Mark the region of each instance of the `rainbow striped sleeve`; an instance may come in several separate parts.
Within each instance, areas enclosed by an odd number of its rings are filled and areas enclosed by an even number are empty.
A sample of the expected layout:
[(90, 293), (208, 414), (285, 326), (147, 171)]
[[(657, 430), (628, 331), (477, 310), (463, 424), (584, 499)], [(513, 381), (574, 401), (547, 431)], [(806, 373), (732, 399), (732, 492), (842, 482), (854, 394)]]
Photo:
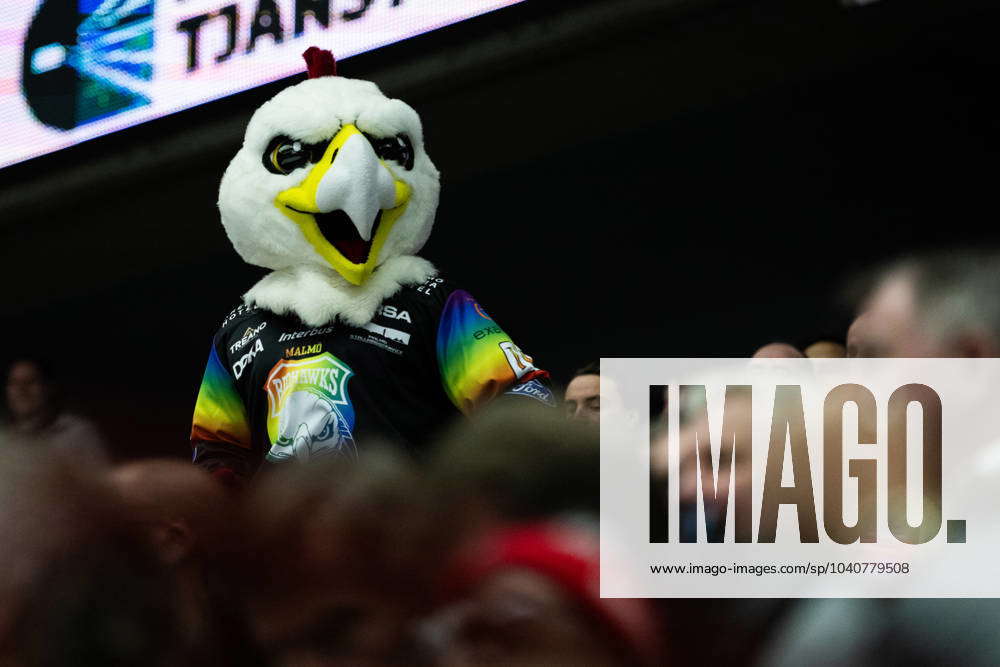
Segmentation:
[(191, 437), (191, 441), (223, 442), (250, 449), (251, 445), (250, 432), (244, 404), (237, 391), (233, 380), (222, 363), (213, 344), (195, 407)]
[(447, 299), (439, 322), (437, 338), (437, 359), (445, 391), (452, 403), (465, 414), (469, 414), (517, 382), (525, 382), (539, 376), (547, 376), (546, 372), (535, 368), (530, 357), (523, 354), (510, 338), (482, 308), (470, 294), (463, 290), (456, 290)]

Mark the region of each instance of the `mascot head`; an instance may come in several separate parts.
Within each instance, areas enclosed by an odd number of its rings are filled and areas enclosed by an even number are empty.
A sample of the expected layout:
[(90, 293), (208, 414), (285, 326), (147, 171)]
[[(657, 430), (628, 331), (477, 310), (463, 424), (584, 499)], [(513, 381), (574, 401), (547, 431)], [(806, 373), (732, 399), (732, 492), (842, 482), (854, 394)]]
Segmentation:
[(404, 102), (384, 96), (374, 83), (336, 76), (333, 56), (312, 46), (305, 54), (310, 78), (277, 94), (254, 113), (246, 132), (243, 145), (226, 170), (220, 187), (219, 204), (223, 226), (239, 255), (249, 263), (276, 270), (308, 265), (332, 269), (353, 285), (364, 285), (375, 269), (389, 258), (417, 253), (430, 235), (438, 202), (440, 175), (424, 150), (421, 123), (415, 111)]

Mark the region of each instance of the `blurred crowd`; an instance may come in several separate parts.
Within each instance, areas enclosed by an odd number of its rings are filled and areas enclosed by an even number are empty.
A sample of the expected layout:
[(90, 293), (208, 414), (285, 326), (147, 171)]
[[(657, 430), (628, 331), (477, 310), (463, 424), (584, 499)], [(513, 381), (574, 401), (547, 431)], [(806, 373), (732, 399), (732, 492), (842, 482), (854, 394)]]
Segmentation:
[[(68, 409), (45, 362), (23, 357), (9, 366), (6, 378), (6, 415), (0, 433), (0, 541), (6, 561), (0, 571), (0, 665), (516, 665), (807, 664), (1000, 663), (1000, 643), (991, 631), (1000, 609), (989, 600), (684, 600), (602, 599), (598, 587), (598, 546), (600, 365), (590, 362), (566, 381), (561, 411), (508, 402), (454, 425), (419, 460), (386, 444), (369, 443), (357, 460), (323, 460), (268, 469), (245, 487), (228, 487), (181, 459), (112, 462), (95, 425)], [(801, 349), (785, 342), (767, 343), (754, 357), (1000, 357), (1000, 252), (953, 251), (908, 258), (873, 272), (858, 302), (857, 316), (841, 340), (820, 340)], [(654, 446), (651, 462), (654, 473), (663, 462)]]

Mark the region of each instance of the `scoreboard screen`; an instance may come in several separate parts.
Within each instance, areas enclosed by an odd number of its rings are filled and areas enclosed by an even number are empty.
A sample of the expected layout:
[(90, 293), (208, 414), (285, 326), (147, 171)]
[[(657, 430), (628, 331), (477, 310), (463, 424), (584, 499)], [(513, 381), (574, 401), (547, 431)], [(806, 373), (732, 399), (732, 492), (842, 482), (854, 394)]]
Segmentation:
[(5, 138), (0, 143), (0, 168), (305, 71), (300, 53), (313, 44), (332, 51), (339, 60), (384, 46), (523, 1), (519, 0), (4, 0), (0, 5), (0, 127)]

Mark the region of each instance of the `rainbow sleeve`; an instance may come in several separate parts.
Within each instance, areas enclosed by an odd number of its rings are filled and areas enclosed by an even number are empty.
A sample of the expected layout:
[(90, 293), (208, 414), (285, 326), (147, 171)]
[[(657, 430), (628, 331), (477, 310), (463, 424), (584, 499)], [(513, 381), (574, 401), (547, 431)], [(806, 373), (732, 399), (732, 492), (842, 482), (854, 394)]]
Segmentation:
[(547, 376), (546, 372), (535, 368), (530, 357), (523, 354), (510, 338), (482, 308), (470, 294), (463, 290), (456, 290), (447, 299), (439, 322), (437, 338), (437, 359), (445, 391), (452, 403), (465, 414), (470, 413), (516, 383), (525, 382), (540, 376)]
[(200, 388), (195, 408), (191, 436), (191, 441), (223, 442), (249, 449), (251, 445), (250, 433), (244, 405), (237, 391), (233, 380), (222, 363), (213, 345)]

